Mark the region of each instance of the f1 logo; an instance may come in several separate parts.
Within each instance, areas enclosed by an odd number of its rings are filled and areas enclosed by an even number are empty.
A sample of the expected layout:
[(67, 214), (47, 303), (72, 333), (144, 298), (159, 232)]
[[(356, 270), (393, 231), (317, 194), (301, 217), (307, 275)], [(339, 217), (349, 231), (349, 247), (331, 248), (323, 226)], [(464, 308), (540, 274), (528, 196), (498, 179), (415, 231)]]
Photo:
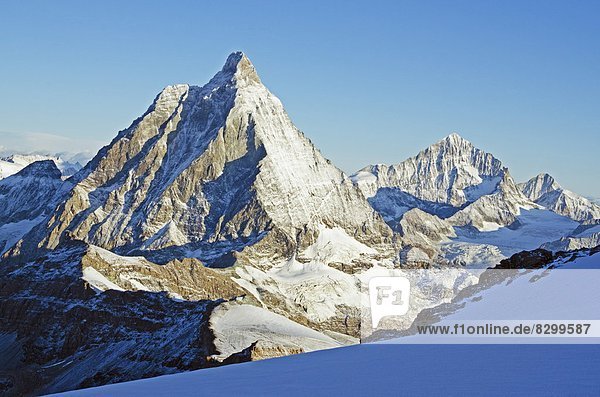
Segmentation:
[(380, 321), (383, 317), (390, 316), (400, 316), (406, 314), (409, 309), (410, 283), (408, 279), (404, 277), (374, 277), (369, 282), (369, 289), (371, 312), (371, 316), (373, 329), (377, 328)]

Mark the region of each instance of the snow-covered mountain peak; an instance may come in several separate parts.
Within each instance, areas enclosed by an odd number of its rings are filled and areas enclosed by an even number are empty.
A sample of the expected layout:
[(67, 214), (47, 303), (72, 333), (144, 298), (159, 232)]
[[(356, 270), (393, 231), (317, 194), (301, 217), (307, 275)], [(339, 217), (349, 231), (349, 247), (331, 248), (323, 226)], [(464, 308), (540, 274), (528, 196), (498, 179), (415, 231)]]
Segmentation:
[[(261, 83), (253, 65), (242, 52), (230, 54), (222, 69), (205, 86), (175, 85), (166, 87), (158, 96), (145, 114), (124, 130), (89, 163), (71, 182), (75, 185), (64, 206), (57, 209), (55, 220), (44, 233), (42, 244), (53, 248), (67, 232), (101, 247), (128, 253), (133, 250), (153, 251), (166, 258), (191, 256), (216, 263), (220, 256), (240, 251), (261, 241), (270, 250), (280, 250), (283, 256), (307, 247), (318, 237), (322, 226), (339, 227), (358, 241), (386, 245), (391, 241), (392, 232), (343, 172), (331, 164), (290, 120), (280, 100)], [(216, 242), (221, 243), (218, 254), (205, 248)], [(269, 244), (269, 238), (276, 239), (277, 244)]]
[(581, 196), (564, 188), (556, 182), (553, 177), (545, 173), (541, 173), (528, 181), (518, 185), (523, 194), (536, 203), (550, 210), (562, 215), (567, 216), (576, 221), (587, 221), (596, 219), (600, 219), (600, 206)]
[(55, 195), (63, 184), (61, 172), (53, 160), (42, 160), (30, 164), (18, 172), (0, 180), (0, 255), (2, 255), (24, 235), (30, 231), (51, 210), (54, 203)]
[(159, 94), (155, 100), (154, 105), (154, 109), (167, 109), (171, 108), (184, 98), (192, 90), (205, 96), (223, 87), (234, 87), (238, 89), (245, 86), (253, 84), (262, 84), (253, 65), (246, 55), (242, 52), (233, 52), (228, 57), (222, 69), (204, 86), (191, 86), (187, 84), (177, 84), (166, 86)]
[(519, 185), (524, 194), (532, 200), (537, 200), (545, 194), (555, 190), (562, 189), (562, 187), (557, 183), (553, 177), (546, 173), (541, 173), (536, 176), (525, 183)]
[[(445, 161), (457, 165), (469, 164), (477, 167), (476, 160), (474, 157), (481, 156), (491, 163), (495, 166), (491, 172), (497, 174), (499, 169), (501, 169), (501, 162), (488, 153), (476, 147), (469, 141), (464, 138), (457, 133), (452, 133), (439, 141), (431, 145), (420, 153), (421, 156), (426, 153), (441, 157), (438, 161)], [(482, 173), (488, 170), (482, 169)]]
[[(32, 163), (49, 160), (53, 162), (60, 171), (64, 177), (70, 176), (77, 172), (82, 167), (79, 163), (66, 160), (59, 155), (26, 154), (14, 154), (4, 157), (0, 157), (0, 179), (16, 174)], [(52, 167), (46, 166), (50, 173), (54, 171)]]
[(440, 141), (439, 143), (444, 143), (448, 145), (459, 146), (473, 146), (472, 143), (464, 138), (456, 132), (453, 132)]
[(257, 74), (254, 66), (246, 55), (242, 52), (235, 52), (229, 55), (223, 68), (223, 72), (227, 72), (232, 73), (238, 79), (248, 79), (252, 80), (256, 82), (261, 82)]
[(418, 208), (426, 212), (448, 220), (455, 226), (471, 225), (481, 230), (506, 226), (514, 223), (522, 208), (530, 209), (539, 207), (531, 201), (518, 189), (507, 168), (494, 156), (476, 147), (455, 132), (423, 150), (416, 155), (396, 165), (367, 167), (351, 178), (368, 198), (370, 203), (384, 218), (393, 227), (405, 212), (413, 208)]
[(216, 87), (229, 84), (235, 85), (239, 88), (243, 86), (255, 84), (262, 84), (254, 66), (246, 55), (242, 52), (234, 52), (229, 55), (223, 67), (210, 81), (207, 85)]
[[(397, 188), (419, 199), (434, 203), (449, 204), (458, 208), (484, 194), (488, 194), (492, 192), (505, 173), (502, 163), (492, 155), (476, 148), (471, 142), (454, 133), (421, 151), (418, 155), (392, 166), (381, 165), (364, 168), (353, 179), (368, 197), (374, 196), (379, 188)], [(372, 173), (376, 178), (367, 178), (367, 173)]]

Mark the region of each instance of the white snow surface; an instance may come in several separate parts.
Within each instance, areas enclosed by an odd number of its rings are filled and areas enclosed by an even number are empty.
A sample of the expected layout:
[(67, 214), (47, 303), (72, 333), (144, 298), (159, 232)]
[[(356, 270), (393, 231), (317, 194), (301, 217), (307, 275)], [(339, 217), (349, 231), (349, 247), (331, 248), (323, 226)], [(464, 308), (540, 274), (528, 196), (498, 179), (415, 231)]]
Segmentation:
[(91, 267), (84, 267), (82, 273), (82, 279), (86, 281), (98, 292), (109, 290), (114, 290), (123, 291), (123, 289), (109, 280), (103, 275), (95, 269)]
[[(594, 346), (584, 346), (564, 348), (520, 345), (486, 346), (469, 346), (377, 345), (372, 344), (348, 347), (255, 362), (169, 375), (65, 393), (64, 396), (122, 397), (175, 396), (183, 397), (203, 395), (212, 396), (303, 396), (322, 397), (341, 396), (354, 397), (395, 395), (428, 396), (584, 395), (596, 395), (598, 388), (597, 374), (600, 362), (597, 357), (599, 349)], [(467, 363), (472, 370), (466, 371), (463, 365), (458, 365), (457, 360)], [(560, 359), (560, 365), (547, 365)], [(493, 368), (503, 368), (501, 375)]]
[[(519, 320), (531, 323), (553, 320), (557, 321), (572, 320), (582, 321), (589, 320), (600, 320), (600, 290), (596, 287), (600, 282), (600, 253), (589, 255), (586, 251), (554, 261), (552, 269), (520, 270), (518, 274), (511, 270), (488, 270), (511, 275), (508, 280), (485, 289), (456, 303), (460, 308), (448, 314), (437, 313), (440, 317), (435, 325), (476, 323), (482, 324), (506, 321), (512, 324), (518, 324)], [(510, 337), (445, 336), (425, 335), (411, 335), (378, 342), (379, 343), (514, 343), (518, 336)], [(528, 338), (526, 343), (561, 343), (559, 338)], [(590, 338), (590, 344), (599, 342)]]
[(600, 253), (593, 255), (580, 257), (572, 261), (568, 258), (554, 262), (558, 268), (544, 271), (523, 272), (522, 276), (509, 283), (495, 286), (480, 293), (477, 299), (469, 299), (464, 307), (452, 315), (445, 318), (445, 322), (464, 320), (503, 320), (549, 320), (553, 319), (560, 320), (576, 319), (583, 320), (600, 319), (600, 290), (597, 286), (600, 281)]
[(319, 234), (314, 244), (290, 259), (267, 265), (267, 269), (260, 269), (251, 265), (235, 266), (236, 276), (233, 280), (254, 295), (259, 301), (263, 301), (260, 291), (264, 291), (284, 298), (289, 307), (301, 307), (302, 315), (315, 322), (321, 322), (340, 315), (340, 307), (346, 307), (358, 313), (360, 309), (360, 290), (358, 280), (355, 276), (329, 266), (331, 264), (339, 264), (350, 265), (354, 259), (372, 263), (371, 255), (378, 254), (375, 250), (357, 241), (340, 228), (329, 228), (319, 225)]
[(215, 346), (219, 353), (218, 358), (223, 359), (250, 346), (253, 342), (263, 342), (273, 346), (285, 349), (299, 349), (305, 352), (342, 346), (332, 338), (265, 309), (250, 305), (229, 302), (219, 305), (210, 316), (210, 324), (215, 336)]
[(34, 227), (41, 222), (44, 218), (43, 216), (39, 216), (33, 219), (26, 219), (15, 222), (4, 224), (0, 226), (0, 256), (13, 246), (16, 243)]
[(440, 246), (446, 258), (456, 263), (476, 267), (484, 267), (496, 265), (501, 260), (518, 252), (536, 249), (546, 242), (555, 240), (567, 235), (580, 224), (567, 217), (559, 215), (553, 212), (541, 209), (532, 209), (530, 210), (522, 210), (517, 219), (519, 224), (517, 228), (502, 227), (492, 231), (481, 231), (456, 228), (458, 237), (448, 242), (444, 242)]
[(327, 263), (337, 262), (342, 263), (349, 263), (358, 258), (363, 254), (377, 254), (376, 250), (366, 245), (359, 242), (347, 234), (343, 229), (338, 227), (330, 228), (321, 225), (319, 228), (319, 234), (316, 242), (307, 248), (302, 254), (302, 256), (318, 262)]

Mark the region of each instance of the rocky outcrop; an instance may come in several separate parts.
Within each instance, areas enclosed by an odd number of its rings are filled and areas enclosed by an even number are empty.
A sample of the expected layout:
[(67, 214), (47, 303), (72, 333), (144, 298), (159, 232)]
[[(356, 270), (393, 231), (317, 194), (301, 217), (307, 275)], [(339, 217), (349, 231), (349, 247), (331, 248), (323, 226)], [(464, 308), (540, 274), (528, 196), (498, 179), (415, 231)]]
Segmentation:
[(438, 248), (438, 244), (456, 236), (454, 229), (447, 221), (417, 208), (413, 208), (405, 213), (396, 227), (402, 235), (403, 247), (400, 253), (400, 261), (404, 266), (409, 268), (422, 267), (428, 268), (433, 264), (445, 264), (444, 259), (440, 257), (440, 252)]
[[(109, 282), (124, 290), (133, 291), (166, 292), (175, 298), (189, 300), (205, 300), (232, 299), (247, 296), (249, 301), (253, 301), (253, 297), (230, 278), (234, 274), (231, 270), (206, 268), (198, 259), (189, 258), (171, 261), (164, 265), (158, 265), (151, 262), (142, 257), (123, 257), (100, 248), (90, 246), (80, 260), (84, 276), (92, 269), (97, 273), (90, 274), (91, 279), (94, 274), (98, 274)], [(103, 290), (110, 289), (100, 281), (96, 288)]]
[(417, 241), (430, 242), (439, 242), (451, 237), (456, 237), (453, 227), (447, 222), (434, 215), (425, 212), (416, 208), (405, 213), (399, 223), (400, 230), (405, 239), (413, 239)]
[(41, 394), (123, 381), (199, 368), (213, 365), (209, 356), (213, 355), (212, 334), (207, 327), (209, 314), (219, 301), (180, 301), (169, 298), (165, 293), (137, 292), (109, 290), (98, 294), (82, 277), (81, 260), (89, 248), (83, 242), (72, 242), (58, 248), (48, 255), (26, 265), (3, 261), (0, 267), (0, 334), (13, 336), (0, 341), (0, 351), (11, 352), (4, 360), (12, 359), (12, 365), (3, 365), (0, 371), (0, 379), (6, 380), (10, 387), (2, 391), (4, 395)]
[(542, 249), (538, 249), (531, 251), (525, 251), (517, 253), (506, 259), (501, 261), (500, 264), (496, 265), (493, 269), (539, 269), (546, 266), (555, 259), (552, 252)]

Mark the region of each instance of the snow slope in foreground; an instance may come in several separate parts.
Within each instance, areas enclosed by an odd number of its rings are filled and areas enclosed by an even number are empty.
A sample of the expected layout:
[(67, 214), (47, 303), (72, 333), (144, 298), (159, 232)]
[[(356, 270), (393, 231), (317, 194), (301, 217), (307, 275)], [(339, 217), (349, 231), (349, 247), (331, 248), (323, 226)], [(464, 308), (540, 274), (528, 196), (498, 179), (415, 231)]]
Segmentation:
[(312, 396), (441, 395), (525, 395), (599, 395), (600, 381), (597, 375), (600, 368), (600, 345), (361, 345), (349, 347), (178, 374), (64, 393), (65, 396), (255, 396)]
[[(183, 373), (64, 393), (68, 396), (188, 396), (204, 395), (219, 396), (321, 396), (414, 395), (599, 395), (600, 381), (597, 374), (600, 369), (600, 345), (429, 345), (365, 344), (273, 359)], [(507, 306), (515, 310), (519, 303), (505, 304), (517, 291), (526, 288), (531, 299), (537, 297), (541, 286), (553, 292), (560, 288), (555, 282), (569, 282), (564, 276), (575, 277), (583, 271), (600, 271), (600, 253), (587, 257), (583, 256), (564, 264), (576, 270), (554, 270), (563, 276), (557, 279), (558, 273), (552, 273), (532, 284), (529, 277), (513, 281), (511, 287), (497, 286), (487, 290), (483, 300), (466, 306), (466, 312), (478, 306), (500, 308)], [(457, 316), (455, 320), (477, 318), (472, 311), (465, 317)]]

